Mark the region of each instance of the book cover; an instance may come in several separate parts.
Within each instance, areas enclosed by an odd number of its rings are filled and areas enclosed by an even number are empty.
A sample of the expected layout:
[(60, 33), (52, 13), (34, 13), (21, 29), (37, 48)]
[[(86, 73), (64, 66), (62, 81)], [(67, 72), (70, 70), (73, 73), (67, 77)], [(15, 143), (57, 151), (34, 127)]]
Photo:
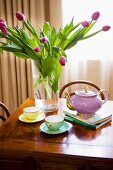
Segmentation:
[(86, 127), (92, 129), (98, 129), (99, 128), (110, 121), (111, 121), (111, 118), (104, 121), (100, 123), (94, 124), (95, 125), (89, 124), (87, 123), (74, 118), (69, 116), (65, 115), (64, 119), (68, 121), (73, 122)]
[(63, 111), (65, 112), (64, 113), (68, 116), (70, 116), (76, 119), (77, 120), (79, 120), (86, 123), (92, 125), (96, 125), (94, 124), (100, 123), (106, 120), (111, 119), (112, 119), (112, 114), (108, 113), (102, 113), (100, 112), (93, 114), (88, 115), (90, 114), (85, 115), (87, 114), (77, 114), (77, 112), (76, 111), (72, 111), (68, 109), (67, 109)]

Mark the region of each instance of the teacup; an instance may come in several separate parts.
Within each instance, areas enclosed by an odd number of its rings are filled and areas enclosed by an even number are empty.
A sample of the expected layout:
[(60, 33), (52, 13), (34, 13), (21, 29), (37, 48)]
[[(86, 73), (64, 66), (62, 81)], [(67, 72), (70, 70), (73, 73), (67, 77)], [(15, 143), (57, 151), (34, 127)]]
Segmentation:
[(23, 113), (26, 119), (33, 120), (37, 118), (40, 114), (42, 111), (40, 108), (33, 106), (29, 107), (27, 107), (23, 109)]
[(54, 130), (55, 131), (60, 130), (58, 129), (62, 126), (64, 119), (64, 117), (60, 115), (49, 115), (51, 116), (47, 116), (45, 119), (45, 122), (47, 126), (50, 130)]

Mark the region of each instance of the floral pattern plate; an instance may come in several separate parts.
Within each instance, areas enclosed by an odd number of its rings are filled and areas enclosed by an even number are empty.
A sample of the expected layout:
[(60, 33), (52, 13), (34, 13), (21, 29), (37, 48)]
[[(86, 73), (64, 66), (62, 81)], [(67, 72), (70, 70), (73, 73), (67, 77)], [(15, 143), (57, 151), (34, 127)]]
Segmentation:
[(70, 126), (73, 126), (69, 123), (64, 121), (63, 125), (58, 129), (60, 130), (54, 131), (49, 129), (46, 124), (45, 122), (40, 125), (40, 128), (42, 132), (49, 134), (58, 134), (63, 133), (69, 130)]
[(44, 119), (45, 119), (45, 114), (42, 112), (41, 114), (37, 116), (37, 118), (32, 120), (25, 118), (24, 114), (22, 114), (19, 116), (19, 120), (26, 123), (33, 123), (41, 121)]

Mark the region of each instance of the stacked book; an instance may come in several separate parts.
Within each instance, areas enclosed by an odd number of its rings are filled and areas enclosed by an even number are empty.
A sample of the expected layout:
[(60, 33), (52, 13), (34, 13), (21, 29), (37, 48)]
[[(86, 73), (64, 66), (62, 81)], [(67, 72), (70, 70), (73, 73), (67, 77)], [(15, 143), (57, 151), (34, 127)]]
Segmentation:
[(68, 109), (66, 109), (65, 111), (64, 109), (65, 117), (64, 116), (65, 120), (79, 124), (83, 126), (85, 126), (92, 129), (97, 129), (102, 126), (108, 122), (110, 122), (112, 119), (112, 114), (108, 113), (98, 113), (100, 112), (93, 114), (89, 115), (88, 113), (88, 115), (84, 114), (77, 114), (77, 112), (76, 111), (72, 111)]

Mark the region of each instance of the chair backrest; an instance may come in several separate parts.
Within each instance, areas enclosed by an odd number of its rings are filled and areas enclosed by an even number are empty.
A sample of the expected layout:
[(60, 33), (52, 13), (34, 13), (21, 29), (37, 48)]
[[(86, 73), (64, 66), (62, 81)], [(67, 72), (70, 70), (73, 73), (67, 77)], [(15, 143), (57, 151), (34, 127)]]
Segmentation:
[(5, 104), (4, 105), (1, 101), (0, 103), (0, 107), (4, 110), (5, 114), (0, 114), (0, 119), (2, 119), (2, 121), (6, 121), (6, 120), (10, 115), (9, 111)]
[[(98, 91), (100, 91), (102, 89), (99, 87), (94, 83), (90, 81), (82, 80), (78, 80), (76, 81), (70, 82), (64, 85), (61, 89), (59, 93), (59, 96), (60, 98), (63, 97), (63, 93), (65, 89), (73, 85), (78, 84), (82, 84), (91, 86), (97, 90)], [(105, 98), (103, 93), (101, 93), (101, 97), (103, 101)], [(72, 92), (71, 94), (70, 92), (70, 96), (74, 95), (75, 93), (76, 92)]]

